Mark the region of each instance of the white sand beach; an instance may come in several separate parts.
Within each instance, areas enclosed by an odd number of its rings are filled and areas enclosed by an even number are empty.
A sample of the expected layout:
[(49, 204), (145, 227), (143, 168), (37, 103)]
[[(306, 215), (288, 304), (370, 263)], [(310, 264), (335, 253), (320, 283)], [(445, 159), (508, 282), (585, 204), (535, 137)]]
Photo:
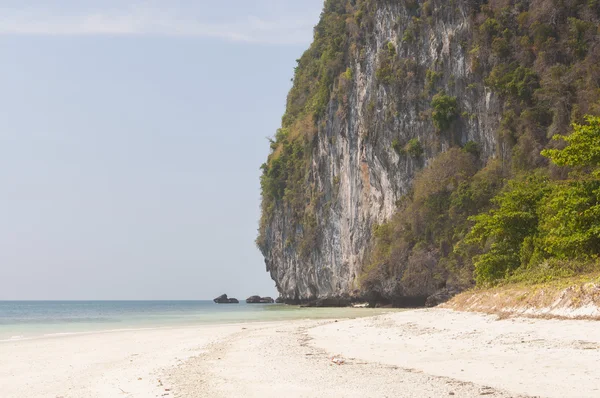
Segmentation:
[(120, 331), (51, 337), (0, 343), (0, 396), (8, 398), (61, 397), (311, 397), (477, 397), (484, 396), (507, 397), (533, 396), (548, 397), (600, 397), (600, 323), (593, 321), (514, 319), (499, 320), (492, 316), (438, 309), (399, 312), (368, 318), (345, 320), (309, 320), (212, 326)]

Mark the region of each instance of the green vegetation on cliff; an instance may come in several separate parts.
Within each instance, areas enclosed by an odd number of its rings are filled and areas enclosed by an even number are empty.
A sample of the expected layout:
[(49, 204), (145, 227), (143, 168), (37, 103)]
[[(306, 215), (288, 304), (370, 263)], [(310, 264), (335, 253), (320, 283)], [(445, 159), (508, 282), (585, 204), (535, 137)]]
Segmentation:
[(480, 283), (492, 283), (511, 276), (515, 270), (536, 268), (549, 260), (569, 260), (592, 261), (600, 255), (600, 154), (600, 117), (588, 117), (586, 125), (575, 125), (573, 134), (566, 136), (555, 136), (556, 140), (566, 141), (569, 145), (563, 149), (551, 149), (542, 151), (555, 165), (572, 168), (568, 179), (551, 180), (544, 176), (532, 175), (510, 181), (503, 191), (493, 201), (495, 205), (493, 209), (472, 218), (475, 223), (466, 240), (480, 247), (483, 253), (474, 258), (476, 280)]
[[(271, 142), (271, 153), (266, 163), (261, 166), (263, 173), (261, 178), (262, 198), (262, 213), (257, 241), (258, 247), (265, 247), (266, 229), (274, 214), (277, 206), (293, 220), (304, 226), (298, 237), (309, 252), (312, 239), (316, 238), (314, 215), (311, 211), (310, 203), (318, 199), (318, 194), (309, 182), (308, 163), (311, 157), (313, 140), (318, 130), (319, 121), (325, 113), (330, 100), (334, 82), (339, 78), (349, 84), (353, 72), (346, 67), (349, 48), (359, 38), (352, 34), (362, 15), (345, 0), (326, 0), (320, 21), (315, 28), (313, 43), (297, 62), (293, 82), (293, 86), (288, 96), (286, 112), (282, 119), (282, 126)], [(297, 232), (290, 223), (290, 239), (296, 239)]]
[[(460, 290), (473, 284), (488, 285), (520, 275), (537, 275), (535, 269), (568, 267), (573, 261), (594, 263), (600, 252), (600, 173), (597, 169), (600, 158), (600, 132), (597, 118), (584, 115), (600, 115), (600, 42), (599, 33), (600, 1), (480, 1), (471, 7), (472, 37), (462, 45), (468, 47), (472, 72), (481, 83), (502, 98), (504, 113), (497, 134), (497, 156), (481, 168), (476, 148), (469, 144), (461, 150), (455, 148), (439, 155), (415, 178), (412, 191), (401, 202), (397, 213), (388, 223), (375, 227), (373, 247), (361, 279), (361, 288), (365, 293), (383, 291), (390, 281), (400, 278), (398, 294), (409, 295), (449, 285)], [(432, 120), (439, 131), (447, 129), (458, 114), (456, 99), (440, 92), (432, 100)], [(426, 89), (430, 90), (439, 79), (431, 67), (427, 74)], [(421, 17), (426, 11), (431, 14), (431, 4), (424, 2), (420, 9)], [(411, 35), (419, 35), (416, 24)]]
[[(445, 287), (462, 289), (476, 284), (489, 285), (520, 276), (537, 275), (541, 269), (581, 269), (568, 264), (595, 264), (600, 251), (600, 170), (600, 131), (597, 117), (600, 113), (600, 0), (547, 0), (457, 1), (450, 3), (438, 0), (327, 0), (310, 48), (299, 58), (281, 127), (271, 142), (271, 154), (262, 168), (262, 213), (257, 244), (265, 252), (273, 219), (283, 220), (285, 246), (293, 244), (303, 258), (309, 257), (322, 239), (316, 208), (327, 209), (311, 165), (319, 136), (326, 134), (328, 118), (344, 119), (349, 106), (361, 107), (366, 137), (378, 141), (378, 133), (400, 127), (408, 103), (415, 106), (413, 130), (389, 137), (384, 147), (395, 157), (407, 160), (420, 169), (413, 180), (412, 188), (397, 204), (397, 212), (391, 219), (373, 229), (372, 240), (357, 286), (366, 294), (424, 295)], [(468, 69), (463, 76), (452, 76), (442, 59), (427, 65), (419, 64), (418, 55), (430, 51), (422, 45), (438, 18), (459, 12), (467, 17), (471, 28), (465, 34), (448, 35), (450, 57), (467, 59)], [(481, 122), (460, 96), (486, 99), (491, 91), (500, 103), (499, 113), (485, 116), (499, 122), (492, 141), (496, 143), (495, 155), (484, 142), (465, 141), (462, 131)], [(397, 36), (375, 42), (371, 36), (377, 22), (376, 11), (402, 4), (408, 23), (393, 26)], [(394, 99), (382, 102), (372, 96), (363, 103), (352, 103), (350, 98), (361, 73), (372, 70), (374, 87)], [(365, 53), (369, 51), (376, 56), (366, 66)], [(434, 132), (434, 139), (422, 139), (428, 130)], [(387, 159), (380, 159), (385, 168)]]

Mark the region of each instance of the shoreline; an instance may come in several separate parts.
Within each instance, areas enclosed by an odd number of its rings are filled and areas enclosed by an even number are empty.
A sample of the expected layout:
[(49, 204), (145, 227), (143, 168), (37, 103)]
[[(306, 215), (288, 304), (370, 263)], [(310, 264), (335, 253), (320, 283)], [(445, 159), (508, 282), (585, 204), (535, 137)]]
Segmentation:
[[(233, 310), (242, 309), (242, 311), (219, 311), (219, 305), (211, 303), (208, 308), (198, 308), (196, 312), (189, 312), (182, 315), (178, 314), (181, 319), (173, 320), (168, 313), (162, 313), (146, 318), (137, 318), (132, 321), (126, 318), (111, 320), (107, 322), (61, 322), (60, 319), (56, 322), (22, 323), (9, 317), (8, 322), (0, 325), (0, 344), (19, 341), (66, 336), (88, 335), (98, 333), (109, 333), (146, 330), (195, 327), (235, 325), (245, 323), (250, 324), (255, 323), (285, 321), (300, 319), (328, 319), (334, 317), (357, 317), (370, 316), (391, 311), (398, 311), (402, 309), (393, 309), (349, 307), (323, 307), (319, 308), (277, 304), (244, 304), (237, 307), (226, 307)], [(139, 312), (134, 315), (139, 316)]]
[(334, 318), (326, 319), (276, 321), (103, 332), (0, 343), (0, 391), (3, 397), (182, 397), (274, 397), (284, 395), (292, 397), (345, 397), (386, 396), (418, 398), (445, 396), (476, 397), (483, 395), (498, 397), (595, 397), (600, 395), (600, 369), (596, 367), (600, 344), (600, 323), (592, 321), (543, 320), (522, 318), (499, 319), (494, 316), (441, 309), (424, 309), (389, 313), (353, 319)]

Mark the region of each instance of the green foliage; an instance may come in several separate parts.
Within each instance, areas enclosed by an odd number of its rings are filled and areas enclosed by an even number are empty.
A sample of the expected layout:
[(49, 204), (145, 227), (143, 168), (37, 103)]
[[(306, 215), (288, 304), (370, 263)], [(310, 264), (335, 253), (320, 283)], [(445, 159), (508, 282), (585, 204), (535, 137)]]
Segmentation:
[[(310, 158), (310, 150), (319, 120), (326, 114), (331, 97), (333, 85), (337, 78), (352, 80), (352, 69), (348, 67), (346, 61), (351, 42), (357, 39), (355, 35), (349, 34), (349, 25), (355, 25), (359, 17), (349, 0), (326, 0), (321, 18), (314, 31), (314, 40), (310, 47), (297, 62), (293, 79), (294, 83), (287, 100), (286, 112), (282, 119), (282, 127), (271, 142), (271, 153), (266, 163), (261, 166), (262, 172), (261, 180), (262, 212), (257, 243), (259, 247), (265, 247), (267, 227), (277, 207), (285, 211), (291, 216), (288, 234), (294, 237), (298, 231), (302, 231), (300, 245), (306, 249), (313, 247), (310, 243), (318, 239), (318, 229), (309, 206), (319, 195), (308, 184), (307, 178), (308, 162)], [(295, 224), (304, 225), (304, 228), (297, 228)]]
[(552, 140), (565, 142), (569, 145), (563, 149), (549, 149), (542, 151), (542, 155), (548, 157), (554, 163), (559, 166), (586, 167), (592, 167), (596, 168), (600, 167), (600, 117), (586, 116), (587, 125), (583, 125), (575, 124), (573, 133), (567, 136), (555, 135)]
[[(535, 267), (527, 268), (521, 268), (515, 271), (507, 280), (508, 283), (517, 283), (533, 285), (534, 284), (544, 284), (549, 282), (565, 280), (570, 281), (568, 278), (572, 278), (581, 275), (583, 275), (600, 272), (600, 260), (567, 260), (549, 259)], [(571, 282), (567, 282), (571, 286)]]
[(545, 150), (541, 153), (557, 165), (574, 167), (575, 171), (573, 180), (555, 184), (553, 193), (543, 205), (540, 211), (543, 217), (540, 227), (540, 241), (543, 252), (551, 257), (562, 259), (584, 259), (600, 255), (600, 178), (600, 117), (587, 116), (587, 124), (581, 125), (575, 124), (573, 133), (568, 136), (555, 136), (554, 139), (564, 141), (569, 145), (563, 149), (555, 149)]
[(464, 145), (463, 150), (464, 151), (471, 154), (477, 158), (480, 156), (480, 149), (479, 144), (473, 141), (469, 141)]
[(511, 49), (509, 43), (506, 39), (501, 37), (496, 37), (498, 38), (494, 38), (492, 44), (492, 48), (493, 54), (497, 56), (502, 58), (507, 57), (510, 53)]
[(449, 275), (455, 286), (470, 286), (471, 280), (470, 257), (454, 253), (452, 248), (468, 230), (468, 217), (485, 207), (500, 185), (500, 175), (494, 161), (486, 168), (477, 173), (476, 158), (458, 148), (453, 148), (437, 156), (428, 167), (418, 174), (414, 181), (412, 194), (405, 197), (400, 201), (398, 211), (390, 221), (374, 228), (374, 246), (371, 252), (361, 280), (361, 287), (368, 290), (393, 281), (400, 284), (407, 293), (425, 288), (433, 289)]
[(488, 39), (491, 38), (497, 34), (498, 34), (501, 29), (501, 26), (497, 20), (493, 18), (487, 18), (483, 24), (481, 24), (479, 29), (480, 33)]
[(414, 61), (410, 59), (400, 59), (396, 53), (396, 49), (393, 43), (388, 42), (385, 48), (379, 51), (377, 67), (375, 76), (378, 83), (386, 85), (392, 85), (399, 87), (404, 81), (414, 67)]
[(544, 257), (556, 258), (561, 260), (576, 259), (587, 259), (596, 257), (600, 252), (600, 180), (574, 181), (563, 184), (554, 184), (552, 193), (540, 207), (539, 249)]
[[(374, 252), (367, 260), (365, 281), (384, 284), (401, 283), (404, 294), (417, 290), (419, 283), (438, 288), (442, 281), (468, 287), (474, 274), (482, 285), (520, 276), (535, 275), (547, 264), (570, 264), (574, 258), (592, 261), (600, 253), (596, 225), (600, 225), (598, 206), (599, 155), (598, 118), (570, 127), (572, 122), (582, 123), (584, 114), (600, 115), (598, 26), (600, 21), (598, 0), (491, 2), (470, 2), (469, 27), (450, 40), (450, 52), (469, 51), (468, 92), (463, 74), (453, 75), (443, 63), (425, 64), (419, 56), (429, 29), (455, 10), (456, 3), (442, 9), (437, 2), (411, 0), (403, 4), (412, 19), (408, 24), (393, 27), (402, 39), (401, 48), (390, 42), (379, 48), (375, 70), (376, 83), (386, 85), (386, 99), (370, 94), (363, 106), (367, 114), (365, 130), (376, 141), (380, 131), (393, 131), (406, 102), (413, 101), (421, 122), (430, 117), (438, 130), (449, 132), (429, 141), (427, 155), (460, 141), (457, 117), (474, 118), (473, 102), (485, 100), (484, 84), (495, 92), (490, 101), (493, 109), (498, 102), (503, 116), (497, 131), (496, 159), (477, 171), (490, 155), (488, 145), (483, 149), (473, 142), (427, 159), (428, 166), (414, 179), (413, 192), (402, 199), (397, 215), (374, 234)], [(369, 46), (373, 46), (375, 16), (384, 3), (371, 0), (327, 0), (311, 46), (298, 61), (281, 128), (271, 142), (271, 154), (262, 168), (262, 215), (258, 245), (265, 248), (265, 239), (274, 213), (285, 216), (286, 242), (292, 242), (306, 261), (320, 243), (324, 207), (310, 172), (317, 132), (327, 128), (328, 117), (344, 117), (355, 70), (365, 71)], [(424, 150), (418, 140), (405, 143), (396, 139), (391, 144), (395, 153), (422, 158)], [(427, 109), (430, 94), (440, 89), (444, 80), (446, 92), (436, 94)], [(442, 80), (442, 71), (448, 71), (448, 78)], [(461, 95), (462, 110), (456, 96)], [(385, 121), (376, 116), (381, 112)]]
[(489, 76), (486, 80), (486, 84), (503, 95), (512, 96), (524, 100), (530, 100), (536, 88), (539, 88), (539, 78), (535, 72), (527, 68), (516, 63), (510, 64), (500, 64), (494, 67)]
[(411, 21), (404, 31), (402, 39), (402, 42), (405, 43), (409, 44), (414, 42), (417, 38), (421, 22), (420, 18), (413, 17)]
[(493, 199), (495, 207), (487, 213), (483, 213), (470, 218), (475, 224), (469, 233), (465, 243), (477, 244), (485, 248), (485, 252), (474, 259), (476, 281), (480, 284), (492, 283), (507, 276), (521, 265), (521, 251), (527, 239), (536, 234), (539, 220), (537, 210), (540, 203), (551, 190), (547, 178), (535, 175), (511, 181), (503, 192)]
[(434, 88), (438, 81), (442, 78), (443, 74), (444, 73), (433, 71), (435, 70), (427, 69), (426, 73), (426, 77), (425, 88), (428, 92), (434, 89)]
[(441, 131), (449, 129), (452, 123), (459, 115), (457, 97), (447, 96), (444, 92), (440, 92), (434, 96), (431, 103), (433, 109), (432, 114), (433, 121), (436, 128)]
[(346, 80), (351, 81), (353, 78), (353, 72), (352, 68), (348, 67), (344, 73), (343, 76)]
[(556, 33), (551, 25), (540, 21), (535, 21), (531, 26), (529, 31), (531, 36), (533, 37), (533, 44), (538, 48), (543, 48), (549, 39), (556, 37)]
[(424, 150), (422, 145), (419, 139), (418, 138), (414, 138), (410, 140), (409, 140), (405, 148), (406, 153), (415, 158), (418, 158), (423, 154)]
[(394, 139), (392, 142), (392, 147), (394, 151), (398, 154), (399, 154), (403, 153), (404, 149), (398, 139)]
[(432, 6), (430, 1), (425, 1), (422, 5), (422, 15), (428, 17), (432, 15)]
[(388, 85), (393, 83), (395, 80), (395, 76), (394, 69), (390, 63), (386, 63), (382, 65), (376, 70), (376, 78), (378, 82)]
[(585, 56), (588, 50), (589, 43), (592, 39), (593, 35), (598, 28), (596, 24), (571, 17), (569, 19), (568, 17), (569, 33), (568, 45), (577, 57), (581, 57)]
[(388, 52), (390, 57), (395, 57), (396, 55), (396, 49), (395, 45), (391, 42), (388, 42), (387, 45)]
[(558, 166), (567, 166), (575, 168), (572, 179), (564, 181), (550, 181), (547, 177), (532, 175), (511, 181), (505, 190), (493, 200), (495, 207), (490, 211), (470, 218), (475, 223), (467, 238), (467, 242), (479, 246), (484, 252), (474, 258), (476, 281), (481, 284), (490, 284), (509, 277), (515, 270), (536, 268), (551, 259), (564, 260), (587, 260), (596, 259), (600, 253), (600, 181), (597, 177), (600, 164), (600, 118), (588, 116), (586, 125), (574, 125), (574, 132), (568, 136), (556, 136), (555, 139), (565, 141), (568, 145), (562, 149), (545, 150), (541, 153)]

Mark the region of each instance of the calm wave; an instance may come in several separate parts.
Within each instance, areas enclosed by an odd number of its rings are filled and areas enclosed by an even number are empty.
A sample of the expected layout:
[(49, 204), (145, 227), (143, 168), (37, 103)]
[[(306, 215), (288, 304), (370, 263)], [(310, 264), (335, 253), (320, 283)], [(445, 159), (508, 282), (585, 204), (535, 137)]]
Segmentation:
[(0, 301), (0, 341), (9, 341), (42, 336), (99, 331), (193, 325), (231, 323), (310, 318), (351, 317), (374, 315), (381, 312), (367, 309), (326, 309), (302, 308), (291, 306), (256, 304), (218, 305), (210, 301), (38, 301), (4, 302)]

